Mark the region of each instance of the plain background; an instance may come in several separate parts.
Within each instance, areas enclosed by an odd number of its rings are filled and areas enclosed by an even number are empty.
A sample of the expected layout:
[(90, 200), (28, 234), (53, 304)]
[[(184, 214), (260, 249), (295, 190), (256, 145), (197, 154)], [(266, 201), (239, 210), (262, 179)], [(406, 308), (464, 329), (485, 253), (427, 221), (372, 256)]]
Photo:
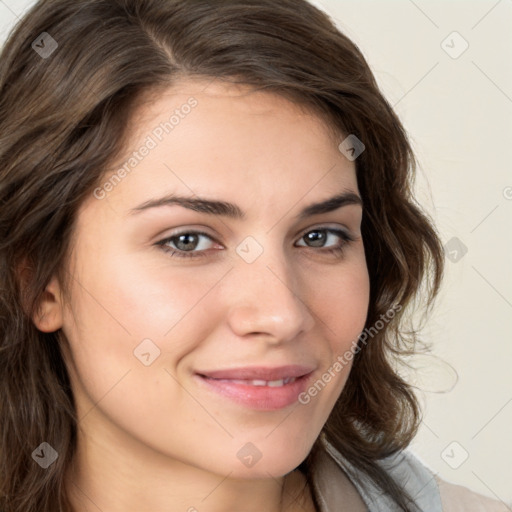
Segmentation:
[[(403, 370), (422, 391), (418, 393), (423, 405), (424, 417), (419, 433), (410, 448), (428, 467), (443, 478), (504, 502), (512, 508), (512, 125), (512, 0), (455, 1), (451, 0), (311, 0), (328, 12), (341, 30), (358, 45), (372, 69), (383, 92), (405, 125), (419, 161), (416, 186), (418, 200), (437, 225), (446, 249), (446, 278), (435, 309), (422, 331), (422, 339), (433, 344), (432, 356), (424, 356), (412, 362), (419, 368), (417, 375)], [(19, 17), (35, 2), (31, 0), (0, 0), (0, 45)]]

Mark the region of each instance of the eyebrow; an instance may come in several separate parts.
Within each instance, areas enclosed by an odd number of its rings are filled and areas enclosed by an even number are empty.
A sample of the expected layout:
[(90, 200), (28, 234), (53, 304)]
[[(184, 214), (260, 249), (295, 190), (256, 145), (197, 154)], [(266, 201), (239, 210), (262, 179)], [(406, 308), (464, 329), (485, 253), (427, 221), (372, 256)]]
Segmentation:
[[(192, 197), (180, 196), (171, 194), (161, 198), (147, 201), (130, 210), (129, 213), (133, 215), (150, 209), (166, 206), (178, 205), (197, 212), (227, 217), (238, 220), (242, 220), (246, 218), (245, 213), (236, 205), (232, 203), (197, 197)], [(348, 191), (337, 195), (318, 203), (312, 204), (304, 208), (296, 217), (300, 220), (315, 215), (331, 212), (347, 205), (358, 205), (363, 207), (363, 202), (360, 196), (351, 191)]]

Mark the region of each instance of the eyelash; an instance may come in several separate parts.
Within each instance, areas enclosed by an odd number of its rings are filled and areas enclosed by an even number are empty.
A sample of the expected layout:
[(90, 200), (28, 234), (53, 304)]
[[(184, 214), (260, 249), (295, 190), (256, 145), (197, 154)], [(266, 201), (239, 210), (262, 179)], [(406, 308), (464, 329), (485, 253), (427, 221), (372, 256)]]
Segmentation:
[[(172, 257), (187, 259), (188, 258), (199, 258), (207, 256), (206, 251), (184, 251), (177, 249), (170, 248), (166, 244), (183, 235), (199, 235), (204, 236), (213, 241), (215, 241), (209, 234), (199, 231), (183, 231), (183, 232), (175, 234), (160, 241), (155, 244)], [(344, 231), (332, 228), (323, 227), (310, 230), (304, 233), (301, 238), (312, 232), (324, 231), (339, 236), (342, 240), (342, 244), (328, 249), (323, 248), (319, 248), (319, 252), (327, 254), (331, 254), (339, 258), (344, 254), (345, 247), (356, 240), (356, 239)], [(314, 249), (316, 248), (306, 246), (306, 248)]]

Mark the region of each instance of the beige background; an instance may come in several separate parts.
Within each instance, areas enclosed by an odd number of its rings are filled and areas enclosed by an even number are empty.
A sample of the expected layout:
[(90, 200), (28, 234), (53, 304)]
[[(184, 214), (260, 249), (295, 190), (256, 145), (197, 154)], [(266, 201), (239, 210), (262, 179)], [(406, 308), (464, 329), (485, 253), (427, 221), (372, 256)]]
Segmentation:
[[(435, 312), (424, 328), (423, 339), (434, 344), (433, 353), (441, 359), (423, 358), (415, 363), (423, 368), (417, 376), (409, 376), (424, 391), (419, 395), (424, 405), (424, 422), (411, 448), (422, 461), (443, 478), (505, 502), (512, 508), (512, 213), (512, 0), (455, 1), (451, 0), (317, 0), (312, 2), (329, 12), (340, 28), (359, 46), (372, 68), (383, 91), (408, 130), (420, 164), (416, 185), (419, 200), (435, 221), (447, 247), (446, 278)], [(34, 1), (0, 0), (0, 45), (19, 17)]]

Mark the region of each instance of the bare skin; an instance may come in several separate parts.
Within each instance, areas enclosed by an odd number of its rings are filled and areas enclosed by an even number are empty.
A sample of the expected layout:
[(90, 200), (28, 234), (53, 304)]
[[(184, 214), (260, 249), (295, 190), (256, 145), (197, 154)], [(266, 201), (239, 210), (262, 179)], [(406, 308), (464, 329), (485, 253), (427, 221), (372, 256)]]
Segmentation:
[[(78, 512), (160, 512), (169, 511), (198, 512), (315, 511), (309, 489), (297, 499), (305, 479), (296, 469), (310, 451), (346, 382), (351, 366), (350, 360), (310, 402), (263, 410), (233, 401), (205, 386), (197, 374), (203, 371), (250, 366), (309, 365), (311, 384), (324, 375), (340, 355), (351, 349), (364, 327), (369, 300), (369, 280), (361, 231), (362, 206), (350, 203), (331, 211), (301, 218), (297, 215), (306, 207), (347, 191), (359, 195), (354, 163), (346, 159), (320, 119), (279, 96), (226, 85), (186, 81), (140, 107), (133, 122), (129, 154), (143, 146), (156, 127), (193, 96), (198, 104), (115, 186), (102, 187), (101, 198), (91, 197), (80, 208), (69, 269), (72, 279), (70, 302), (66, 301), (56, 277), (49, 284), (34, 322), (41, 331), (52, 332), (61, 328), (70, 346), (63, 346), (79, 416), (78, 451), (66, 485)], [(245, 214), (244, 219), (198, 212), (175, 204), (129, 213), (141, 204), (171, 194), (235, 203)], [(155, 358), (147, 366), (134, 353), (143, 340), (151, 340), (143, 352)], [(256, 464), (244, 464), (240, 450), (245, 447), (260, 457)], [(176, 253), (203, 253), (198, 257), (180, 257), (165, 251), (161, 240)], [(331, 229), (343, 230), (355, 239), (348, 243)], [(236, 248), (241, 246), (249, 256), (261, 252), (250, 264)], [(327, 250), (343, 246), (342, 252), (328, 254)]]

